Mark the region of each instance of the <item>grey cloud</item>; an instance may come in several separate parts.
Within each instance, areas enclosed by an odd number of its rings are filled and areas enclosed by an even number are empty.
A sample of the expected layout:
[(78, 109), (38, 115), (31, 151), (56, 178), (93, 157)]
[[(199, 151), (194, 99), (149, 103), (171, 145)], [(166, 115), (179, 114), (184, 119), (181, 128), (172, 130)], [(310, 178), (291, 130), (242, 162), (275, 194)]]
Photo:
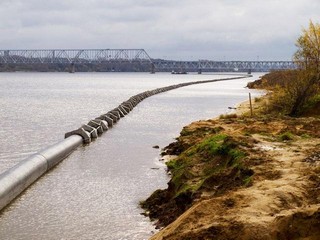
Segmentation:
[(58, 1), (54, 0), (24, 0), (1, 0), (0, 5), (0, 48), (4, 49), (15, 48), (145, 48), (152, 57), (164, 57), (178, 59), (202, 58), (211, 59), (254, 59), (273, 59), (286, 60), (290, 59), (295, 50), (294, 44), (303, 26), (307, 26), (309, 19), (317, 21), (320, 10), (320, 2), (316, 0), (271, 0), (267, 1), (237, 0), (183, 0), (179, 1), (165, 0), (93, 0), (89, 1), (79, 0)]

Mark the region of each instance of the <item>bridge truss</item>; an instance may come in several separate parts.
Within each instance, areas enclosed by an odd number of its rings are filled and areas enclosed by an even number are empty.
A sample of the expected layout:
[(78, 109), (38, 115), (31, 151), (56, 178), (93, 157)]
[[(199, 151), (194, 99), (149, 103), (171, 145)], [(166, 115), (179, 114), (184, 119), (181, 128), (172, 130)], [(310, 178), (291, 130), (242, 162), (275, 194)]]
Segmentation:
[(197, 71), (201, 70), (206, 71), (248, 71), (248, 70), (264, 72), (275, 70), (296, 69), (295, 63), (291, 61), (212, 61), (208, 60), (190, 61), (175, 61), (157, 60), (153, 62), (159, 71)]
[(54, 49), (50, 50), (0, 50), (0, 64), (4, 65), (13, 64), (19, 65), (20, 64), (30, 65), (53, 64), (77, 65), (84, 64), (101, 65), (113, 63), (120, 64), (124, 63), (131, 64), (131, 63), (148, 65), (151, 71), (205, 71), (255, 71), (266, 72), (272, 70), (295, 69), (296, 65), (291, 61), (213, 61), (209, 60), (189, 61), (180, 61), (157, 59), (152, 59), (144, 49), (63, 49)]
[(108, 62), (112, 61), (119, 62), (146, 62), (151, 64), (151, 59), (144, 49), (70, 49), (68, 50), (56, 49), (54, 50), (0, 50), (0, 63), (5, 64), (50, 64), (54, 63), (63, 64), (74, 64), (79, 63), (83, 64), (90, 63), (94, 64)]

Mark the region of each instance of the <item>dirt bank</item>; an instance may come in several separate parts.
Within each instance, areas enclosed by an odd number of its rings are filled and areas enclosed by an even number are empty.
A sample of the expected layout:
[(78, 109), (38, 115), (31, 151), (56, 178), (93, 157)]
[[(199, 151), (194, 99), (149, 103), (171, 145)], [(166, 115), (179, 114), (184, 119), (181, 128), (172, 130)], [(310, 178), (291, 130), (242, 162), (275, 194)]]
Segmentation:
[(169, 145), (166, 149), (166, 154), (174, 154), (178, 156), (167, 163), (172, 176), (167, 189), (157, 191), (143, 204), (152, 219), (158, 219), (157, 225), (164, 228), (151, 239), (320, 239), (320, 120), (316, 118), (276, 118), (259, 116), (253, 118), (247, 117), (227, 118), (195, 122), (184, 128), (176, 143)]

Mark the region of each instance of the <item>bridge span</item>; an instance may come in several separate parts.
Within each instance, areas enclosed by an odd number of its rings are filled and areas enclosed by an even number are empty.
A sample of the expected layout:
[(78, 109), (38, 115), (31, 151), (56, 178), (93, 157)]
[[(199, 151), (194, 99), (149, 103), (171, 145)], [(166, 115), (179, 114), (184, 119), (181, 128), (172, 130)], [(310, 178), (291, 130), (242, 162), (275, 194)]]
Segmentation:
[(163, 71), (177, 70), (180, 71), (232, 71), (237, 71), (246, 72), (250, 71), (261, 72), (267, 72), (273, 70), (282, 70), (295, 69), (296, 67), (295, 63), (291, 61), (213, 61), (209, 60), (189, 61), (182, 61), (160, 60), (154, 60), (153, 62), (158, 70)]
[(89, 65), (97, 65), (101, 66), (106, 65), (137, 64), (145, 67), (141, 69), (148, 71), (204, 71), (254, 71), (265, 72), (273, 70), (291, 69), (295, 69), (296, 67), (295, 63), (291, 61), (215, 61), (209, 60), (187, 61), (181, 61), (158, 59), (152, 59), (144, 49), (52, 49), (50, 50), (0, 50), (0, 65), (26, 65), (30, 66), (35, 65), (49, 65), (56, 64), (72, 66)]

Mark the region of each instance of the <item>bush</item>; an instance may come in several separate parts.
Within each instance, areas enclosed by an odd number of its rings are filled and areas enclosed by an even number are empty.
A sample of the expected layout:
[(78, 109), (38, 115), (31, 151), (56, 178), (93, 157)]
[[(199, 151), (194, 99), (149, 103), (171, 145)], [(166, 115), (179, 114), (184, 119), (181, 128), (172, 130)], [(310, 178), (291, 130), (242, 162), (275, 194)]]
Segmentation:
[(282, 141), (289, 141), (294, 139), (294, 135), (290, 132), (284, 132), (286, 133), (281, 133), (283, 134), (279, 135), (279, 139)]
[[(293, 70), (291, 71), (284, 71), (281, 75), (277, 72), (271, 73), (264, 76), (265, 82), (268, 82), (268, 89), (272, 90), (271, 96), (265, 108), (265, 113), (275, 113), (284, 115), (297, 116), (301, 116), (309, 109), (316, 106), (319, 101), (319, 97), (320, 93), (319, 84), (315, 75), (305, 70)], [(280, 76), (284, 79), (276, 81), (275, 78), (279, 76)]]

